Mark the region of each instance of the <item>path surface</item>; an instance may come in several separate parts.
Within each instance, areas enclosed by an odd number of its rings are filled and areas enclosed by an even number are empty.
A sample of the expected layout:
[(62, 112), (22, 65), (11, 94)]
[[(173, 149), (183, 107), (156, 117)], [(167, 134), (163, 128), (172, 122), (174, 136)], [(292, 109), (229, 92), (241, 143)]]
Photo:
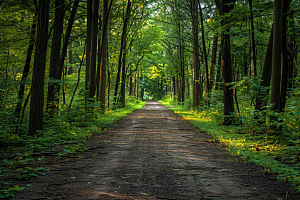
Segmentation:
[(194, 200), (245, 199), (249, 200), (278, 199), (300, 199), (289, 184), (276, 182), (276, 176), (264, 173), (261, 169), (253, 164), (244, 164), (243, 161), (229, 155), (222, 144), (208, 142), (210, 138), (206, 133), (199, 133), (190, 123), (157, 102), (149, 101), (142, 109), (135, 111), (112, 125), (110, 129), (94, 136), (86, 145), (89, 150), (78, 155), (73, 155), (59, 159), (45, 159), (45, 165), (51, 169), (47, 176), (42, 176), (32, 183), (32, 191), (27, 191), (17, 194), (16, 199), (113, 199), (179, 199)]

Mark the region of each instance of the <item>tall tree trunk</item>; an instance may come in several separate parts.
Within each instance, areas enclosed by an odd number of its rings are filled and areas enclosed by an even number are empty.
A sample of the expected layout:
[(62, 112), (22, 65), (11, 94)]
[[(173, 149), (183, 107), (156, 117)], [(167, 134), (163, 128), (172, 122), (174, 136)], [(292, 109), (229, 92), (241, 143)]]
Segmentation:
[[(89, 84), (88, 97), (89, 98), (91, 103), (93, 104), (94, 103), (94, 99), (96, 92), (96, 75), (97, 47), (98, 39), (97, 41), (98, 25), (98, 19), (99, 13), (98, 15), (99, 9), (99, 0), (94, 0), (93, 7), (92, 26), (92, 31), (91, 50), (90, 70), (89, 80)], [(89, 106), (93, 109), (95, 107), (92, 105)]]
[(271, 79), (272, 69), (272, 58), (273, 38), (273, 26), (272, 26), (270, 35), (264, 60), (263, 70), (262, 72), (262, 76), (261, 80), (260, 85), (261, 86), (256, 97), (256, 101), (255, 110), (256, 110), (260, 111), (265, 110), (267, 103), (267, 99), (264, 97), (268, 96)]
[[(34, 47), (35, 41), (36, 24), (37, 19), (36, 19), (38, 10), (36, 11), (30, 33), (31, 37), (27, 51), (26, 59), (22, 75), (20, 83), (20, 86), (18, 94), (18, 101), (14, 113), (15, 123), (19, 123), (19, 120), (21, 113), (22, 108), (26, 82), (29, 72), (30, 68), (30, 64)], [(36, 6), (37, 2), (37, 1), (35, 0), (34, 3)]]
[(253, 68), (254, 78), (257, 74), (257, 70), (256, 57), (256, 53), (255, 48), (256, 50), (255, 39), (254, 24), (252, 4), (252, 0), (249, 0), (249, 4), (250, 10), (251, 20), (250, 18), (251, 22), (250, 21), (251, 25), (251, 32), (252, 46), (253, 62), (254, 70)]
[(286, 100), (287, 93), (289, 72), (291, 71), (290, 68), (291, 67), (289, 63), (292, 58), (289, 53), (289, 51), (287, 47), (288, 43), (287, 38), (287, 16), (289, 8), (290, 2), (292, 0), (284, 0), (283, 2), (283, 6), (282, 25), (282, 57), (283, 61), (282, 66), (282, 81), (281, 86), (280, 103), (280, 107), (279, 111), (282, 112), (283, 112), (285, 108)]
[(214, 35), (213, 39), (212, 50), (210, 63), (209, 76), (208, 74), (209, 80), (209, 89), (210, 91), (213, 87), (214, 78), (213, 80), (213, 78), (215, 65), (216, 63), (217, 47), (218, 39), (218, 35)]
[(199, 34), (198, 27), (199, 22), (198, 21), (198, 5), (196, 0), (192, 0), (190, 1), (191, 5), (192, 25), (193, 45), (193, 107), (195, 107), (199, 105), (202, 98), (202, 86), (200, 78), (201, 77), (200, 70), (199, 52), (198, 35)]
[(92, 22), (93, 18), (92, 14), (93, 10), (93, 0), (87, 0), (87, 30), (86, 37), (87, 41), (86, 52), (86, 64), (85, 81), (85, 89), (87, 93), (89, 89), (90, 73), (91, 55), (92, 37)]
[(107, 56), (107, 60), (108, 58), (107, 63), (107, 80), (108, 84), (107, 99), (107, 108), (110, 109), (110, 95), (111, 83), (110, 74), (109, 59), (110, 58), (112, 57), (108, 57), (108, 54)]
[(129, 94), (130, 97), (132, 95), (133, 87), (133, 81), (132, 83), (133, 79), (133, 78), (131, 74), (132, 72), (132, 68), (130, 65), (130, 72), (129, 83), (128, 88), (129, 92), (128, 90)]
[(109, 16), (108, 7), (108, 0), (103, 0), (103, 17), (102, 30), (103, 28), (102, 35), (102, 42), (101, 49), (102, 53), (101, 53), (100, 72), (100, 77), (99, 96), (99, 100), (101, 103), (101, 108), (103, 114), (105, 111), (105, 105), (106, 85), (106, 73), (108, 54), (108, 50), (107, 52), (108, 46), (108, 14)]
[(272, 72), (271, 93), (271, 101), (272, 107), (270, 108), (274, 111), (278, 112), (280, 109), (280, 94), (281, 66), (281, 60), (282, 40), (282, 1), (280, 0), (275, 0), (274, 3), (273, 27), (273, 41), (272, 62)]
[(78, 76), (76, 85), (74, 89), (73, 94), (70, 101), (69, 108), (70, 109), (72, 105), (73, 100), (75, 96), (75, 94), (79, 85), (80, 81), (80, 75), (84, 59), (85, 55), (86, 45), (86, 40), (85, 43), (83, 51), (82, 58), (80, 62), (80, 65), (78, 71)]
[(125, 38), (124, 48), (125, 46), (123, 53), (122, 60), (123, 58), (122, 65), (122, 79), (121, 83), (120, 98), (120, 107), (125, 107), (125, 93), (126, 77), (126, 54), (127, 56), (126, 52), (126, 48), (127, 42)]
[[(75, 16), (79, 2), (79, 0), (75, 0), (77, 1), (74, 1), (72, 9), (70, 16), (68, 20), (68, 24), (63, 41), (62, 49), (59, 61), (59, 68), (55, 69), (54, 78), (55, 81), (52, 82), (53, 88), (50, 89), (52, 90), (54, 99), (53, 101), (54, 103), (52, 104), (56, 106), (52, 108), (58, 109), (59, 105), (59, 96), (61, 81), (64, 68), (65, 57), (67, 56), (67, 51), (69, 43), (69, 41), (73, 25), (75, 18)], [(63, 101), (64, 103), (66, 102), (64, 101)], [(65, 96), (64, 99), (65, 101)], [(48, 111), (51, 112), (53, 111)]]
[(64, 5), (65, 1), (63, 0), (55, 0), (55, 8), (56, 6), (55, 13), (54, 24), (56, 24), (53, 29), (52, 44), (50, 58), (49, 80), (48, 86), (47, 103), (47, 110), (50, 117), (53, 117), (53, 113), (55, 109), (57, 109), (59, 105), (56, 105), (56, 103), (55, 99), (58, 98), (54, 95), (58, 95), (55, 92), (55, 87), (59, 87), (59, 85), (55, 83), (59, 80), (57, 80), (60, 67), (60, 60), (57, 58), (60, 58), (61, 54), (61, 42), (63, 30), (64, 14)]
[(203, 54), (205, 63), (206, 77), (206, 94), (207, 102), (207, 106), (209, 105), (209, 101), (208, 99), (210, 95), (209, 94), (209, 75), (208, 68), (207, 55), (206, 50), (205, 37), (204, 33), (203, 18), (202, 10), (200, 4), (199, 5), (200, 14), (201, 20), (201, 26), (202, 38), (203, 50)]
[(174, 99), (177, 94), (176, 92), (178, 91), (174, 88), (176, 88), (175, 79), (175, 77), (174, 76), (170, 77), (172, 78), (172, 95), (173, 93), (172, 97), (173, 101)]
[(182, 61), (181, 68), (180, 84), (182, 85), (180, 85), (181, 91), (181, 102), (184, 102), (185, 98), (185, 72), (184, 61)]
[[(226, 30), (222, 32), (221, 39), (222, 56), (223, 78), (224, 103), (224, 120), (223, 124), (227, 125), (232, 124), (232, 113), (234, 112), (233, 91), (230, 89), (231, 87), (228, 83), (232, 82), (233, 78), (232, 71), (231, 54), (230, 43), (229, 28), (226, 20), (222, 20), (221, 24), (224, 28), (225, 27), (227, 26)], [(234, 5), (235, 4), (229, 4), (234, 2), (236, 0), (223, 0), (221, 3), (221, 9), (218, 9), (221, 11), (221, 15), (228, 13), (233, 9)]]
[[(141, 96), (141, 100), (143, 101), (144, 92), (144, 88), (142, 86), (141, 89), (141, 94), (140, 92)], [(142, 74), (141, 77), (140, 77), (143, 82), (144, 82), (145, 75), (142, 73), (142, 70), (141, 71)]]
[(118, 64), (117, 74), (115, 87), (114, 96), (114, 103), (117, 104), (118, 87), (120, 82), (121, 69), (122, 63), (122, 59), (123, 61), (125, 60), (121, 58), (126, 54), (126, 47), (127, 29), (127, 24), (128, 24), (131, 7), (131, 2), (132, 1), (128, 0), (127, 6), (126, 13), (124, 20), (122, 34), (121, 39), (120, 52)]
[(35, 49), (35, 53), (33, 71), (32, 79), (31, 96), (30, 108), (29, 121), (29, 128), (28, 135), (36, 135), (40, 134), (36, 131), (43, 131), (43, 119), (44, 97), (44, 83), (45, 75), (46, 59), (48, 39), (49, 10), (49, 6), (50, 0), (39, 1), (38, 10), (37, 36)]
[(139, 81), (139, 71), (137, 71), (136, 78), (136, 90), (135, 88), (136, 96), (136, 100), (138, 100), (138, 95)]

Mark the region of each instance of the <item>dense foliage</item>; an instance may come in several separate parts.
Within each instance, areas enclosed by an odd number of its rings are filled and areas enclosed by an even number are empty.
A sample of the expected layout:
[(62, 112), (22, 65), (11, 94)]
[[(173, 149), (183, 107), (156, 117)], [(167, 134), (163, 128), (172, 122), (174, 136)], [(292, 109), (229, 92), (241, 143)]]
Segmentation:
[[(46, 150), (59, 144), (69, 145), (62, 154), (82, 149), (81, 143), (88, 139), (92, 133), (98, 132), (120, 116), (130, 111), (144, 99), (166, 99), (187, 110), (208, 121), (214, 118), (219, 123), (212, 125), (220, 130), (220, 125), (224, 125), (225, 132), (214, 133), (216, 138), (226, 142), (229, 136), (231, 143), (240, 144), (234, 151), (255, 162), (256, 157), (250, 156), (251, 152), (256, 150), (273, 160), (277, 159), (278, 168), (293, 167), (297, 172), (299, 168), (300, 138), (299, 67), (298, 63), (300, 37), (299, 0), (268, 1), (252, 0), (245, 1), (235, 0), (191, 0), (187, 1), (171, 0), (101, 0), (57, 0), (53, 1), (45, 0), (5, 0), (0, 2), (0, 115), (1, 175), (1, 187), (4, 197), (10, 197), (14, 191), (22, 190), (16, 186), (10, 187), (7, 178), (13, 175), (23, 178), (35, 170), (41, 173), (41, 169), (26, 169), (21, 167), (29, 161), (33, 152)], [(295, 173), (292, 179), (284, 177), (299, 185), (299, 175)]]

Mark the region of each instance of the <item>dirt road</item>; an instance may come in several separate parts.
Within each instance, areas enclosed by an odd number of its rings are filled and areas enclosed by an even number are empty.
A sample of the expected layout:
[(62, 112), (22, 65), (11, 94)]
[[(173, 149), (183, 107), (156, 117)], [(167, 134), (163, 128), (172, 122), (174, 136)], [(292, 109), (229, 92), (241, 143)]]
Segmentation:
[(253, 164), (246, 164), (237, 157), (233, 157), (228, 154), (222, 144), (209, 142), (210, 136), (195, 130), (190, 123), (157, 102), (149, 101), (143, 108), (134, 112), (111, 125), (110, 129), (94, 136), (86, 145), (89, 150), (80, 154), (72, 155), (60, 159), (48, 158), (44, 164), (51, 169), (46, 176), (42, 176), (31, 184), (32, 191), (27, 191), (17, 194), (15, 199), (129, 199), (191, 199), (212, 200), (227, 199), (248, 200), (279, 199), (300, 199), (289, 184), (276, 182), (276, 175), (266, 174), (258, 167)]

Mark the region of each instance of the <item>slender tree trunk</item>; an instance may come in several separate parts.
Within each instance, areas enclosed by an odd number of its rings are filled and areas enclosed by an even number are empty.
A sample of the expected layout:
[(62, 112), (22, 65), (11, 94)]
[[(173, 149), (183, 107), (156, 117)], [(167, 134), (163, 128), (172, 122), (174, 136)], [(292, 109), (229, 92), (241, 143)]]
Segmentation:
[(177, 100), (176, 98), (177, 102), (180, 97), (180, 94), (178, 88), (179, 90), (178, 77), (177, 76), (173, 77), (175, 78), (175, 92), (177, 96)]
[(138, 93), (139, 83), (138, 85), (139, 81), (138, 82), (139, 78), (139, 71), (137, 71), (136, 80), (136, 91), (135, 89), (136, 95), (136, 100), (138, 100)]
[[(110, 90), (111, 86), (110, 71), (109, 65), (109, 61), (108, 59), (107, 62), (107, 79), (108, 85), (107, 100), (107, 106), (109, 110), (110, 108)], [(110, 57), (109, 58), (107, 54), (107, 58), (109, 59)]]
[(82, 57), (78, 71), (78, 76), (76, 85), (74, 89), (73, 94), (70, 101), (69, 109), (71, 108), (73, 100), (75, 96), (75, 94), (79, 85), (80, 81), (80, 76), (81, 70), (83, 63), (85, 54), (86, 46), (86, 41), (85, 43), (83, 52)]
[[(69, 43), (69, 41), (73, 25), (75, 18), (75, 16), (79, 2), (79, 0), (75, 0), (77, 1), (74, 1), (71, 13), (68, 21), (68, 25), (66, 30), (65, 32), (65, 36), (63, 40), (63, 44), (61, 54), (59, 61), (59, 68), (55, 70), (55, 81), (51, 84), (53, 85), (54, 101), (55, 109), (58, 109), (59, 105), (59, 95), (61, 82), (62, 78), (62, 74), (65, 73), (64, 70), (65, 57), (67, 56), (67, 51)], [(63, 92), (63, 97), (64, 97), (63, 101), (65, 104), (64, 90)]]
[(290, 0), (284, 0), (283, 3), (282, 31), (282, 61), (283, 59), (282, 68), (282, 81), (281, 86), (280, 103), (280, 107), (279, 111), (282, 112), (283, 112), (285, 108), (287, 92), (288, 84), (288, 79), (290, 70), (290, 66), (289, 64), (291, 59), (292, 59), (289, 53), (289, 51), (287, 47), (288, 44), (287, 39), (287, 16), (289, 8)]
[[(240, 126), (242, 126), (242, 120), (240, 118), (240, 111), (238, 101), (236, 89), (236, 87), (234, 87), (234, 92), (233, 94), (236, 107), (237, 111), (237, 116), (238, 114)], [(233, 70), (238, 71), (237, 66), (237, 60), (235, 55), (235, 69)], [(234, 75), (233, 78), (233, 82), (237, 81)]]
[[(94, 0), (93, 7), (92, 26), (92, 31), (91, 50), (90, 70), (89, 80), (89, 84), (88, 97), (89, 98), (91, 103), (93, 104), (94, 103), (94, 99), (96, 92), (96, 77), (97, 51), (97, 44), (98, 24), (99, 0)], [(94, 107), (93, 105), (89, 106), (93, 109)]]
[(93, 10), (93, 0), (87, 0), (87, 32), (86, 37), (87, 41), (86, 52), (86, 64), (85, 81), (85, 89), (87, 93), (89, 89), (90, 73), (91, 55), (92, 37), (92, 22), (93, 18), (92, 14)]
[(278, 112), (280, 109), (280, 94), (281, 66), (281, 60), (282, 40), (282, 1), (280, 0), (275, 0), (274, 3), (273, 27), (273, 41), (272, 62), (272, 73), (271, 94), (271, 104), (274, 105), (270, 108), (274, 111)]
[[(180, 93), (181, 95), (180, 102), (184, 102), (185, 98), (185, 73), (184, 58), (184, 50), (181, 46), (180, 49), (180, 64), (181, 68), (180, 73), (181, 71), (180, 80)], [(182, 44), (181, 42), (181, 44), (180, 47)]]
[[(222, 33), (221, 37), (222, 47), (222, 58), (223, 76), (223, 80), (224, 102), (224, 120), (223, 124), (227, 125), (232, 124), (232, 113), (234, 113), (233, 91), (230, 89), (231, 87), (228, 83), (232, 82), (233, 78), (232, 72), (231, 53), (230, 44), (229, 27), (223, 32)], [(223, 2), (222, 0), (222, 7), (221, 11), (222, 11), (221, 15), (228, 13), (233, 9), (234, 4), (229, 5), (227, 4), (231, 3), (235, 1), (228, 0), (224, 0)], [(227, 21), (226, 20), (222, 20), (221, 24), (222, 26), (226, 26), (227, 25)]]
[[(15, 123), (19, 123), (23, 102), (24, 95), (25, 91), (26, 82), (29, 72), (30, 68), (30, 64), (34, 47), (35, 41), (36, 24), (37, 10), (34, 17), (33, 23), (31, 27), (31, 34), (30, 32), (31, 37), (27, 51), (27, 54), (25, 63), (21, 79), (20, 84), (20, 86), (18, 94), (18, 101), (14, 113)], [(34, 3), (37, 4), (37, 1), (35, 0)]]
[(213, 80), (213, 78), (215, 65), (216, 63), (217, 47), (218, 40), (218, 36), (216, 35), (214, 35), (213, 39), (212, 50), (210, 63), (209, 76), (208, 74), (209, 80), (209, 89), (210, 91), (213, 87), (214, 78)]
[(54, 93), (58, 90), (54, 88), (59, 86), (59, 84), (56, 84), (60, 67), (60, 60), (57, 58), (60, 58), (61, 54), (61, 42), (63, 30), (64, 14), (64, 5), (65, 1), (63, 0), (55, 0), (55, 15), (54, 24), (56, 24), (53, 29), (52, 44), (51, 52), (50, 57), (49, 81), (48, 85), (47, 104), (47, 110), (50, 117), (53, 117), (54, 111), (54, 110), (58, 108), (59, 105), (57, 105), (55, 100), (57, 97), (56, 98), (57, 93)]
[(251, 30), (252, 46), (253, 62), (254, 70), (253, 68), (254, 78), (257, 74), (257, 70), (256, 57), (256, 53), (255, 48), (256, 50), (255, 39), (254, 24), (252, 4), (252, 0), (249, 0), (250, 13), (251, 17)]
[[(144, 88), (142, 86), (141, 88), (141, 100), (143, 101), (144, 92)], [(141, 78), (143, 82), (144, 80), (144, 74), (142, 72)], [(142, 70), (141, 69), (141, 71), (142, 71)]]
[(132, 71), (132, 67), (130, 65), (130, 71), (129, 84), (128, 88), (129, 90), (129, 96), (133, 95), (132, 94), (133, 86), (132, 80), (133, 82), (132, 74), (131, 76)]
[(37, 36), (35, 49), (35, 53), (33, 71), (32, 79), (31, 98), (30, 106), (29, 123), (29, 130), (28, 135), (36, 135), (40, 134), (36, 131), (43, 131), (43, 119), (44, 97), (44, 83), (45, 75), (46, 59), (48, 39), (49, 10), (49, 6), (50, 0), (39, 1), (38, 10)]
[(263, 68), (261, 81), (260, 84), (261, 87), (259, 88), (258, 93), (256, 97), (256, 103), (255, 110), (261, 111), (266, 109), (267, 101), (266, 96), (268, 96), (271, 79), (272, 69), (272, 57), (273, 37), (273, 28), (272, 26), (267, 47), (266, 53), (265, 55)]
[(103, 114), (105, 111), (105, 105), (106, 85), (106, 73), (108, 54), (108, 14), (109, 16), (108, 7), (108, 0), (103, 0), (103, 19), (102, 30), (103, 28), (102, 35), (102, 43), (101, 48), (102, 48), (100, 68), (100, 77), (99, 96), (99, 100), (101, 103), (101, 109)]
[[(117, 103), (118, 87), (120, 82), (120, 78), (122, 62), (126, 61), (126, 59), (123, 59), (123, 56), (126, 55), (126, 46), (127, 30), (127, 26), (129, 19), (129, 17), (131, 9), (131, 2), (132, 1), (128, 0), (127, 6), (126, 13), (124, 20), (122, 34), (121, 39), (120, 54), (118, 63), (118, 67), (116, 81), (114, 95), (114, 101), (116, 105)], [(123, 83), (123, 78), (122, 81)], [(123, 68), (125, 68), (124, 66)]]
[(209, 101), (208, 98), (210, 97), (209, 92), (209, 75), (208, 68), (207, 55), (206, 50), (205, 37), (204, 33), (203, 18), (202, 10), (200, 4), (199, 6), (201, 21), (201, 25), (202, 39), (204, 59), (205, 63), (206, 77), (206, 94), (207, 102), (207, 106), (209, 105)]
[(200, 78), (201, 77), (200, 70), (199, 52), (198, 35), (199, 34), (198, 27), (199, 24), (198, 19), (198, 5), (196, 0), (192, 0), (190, 1), (191, 5), (192, 25), (193, 45), (193, 107), (195, 107), (199, 105), (202, 98), (202, 86)]

